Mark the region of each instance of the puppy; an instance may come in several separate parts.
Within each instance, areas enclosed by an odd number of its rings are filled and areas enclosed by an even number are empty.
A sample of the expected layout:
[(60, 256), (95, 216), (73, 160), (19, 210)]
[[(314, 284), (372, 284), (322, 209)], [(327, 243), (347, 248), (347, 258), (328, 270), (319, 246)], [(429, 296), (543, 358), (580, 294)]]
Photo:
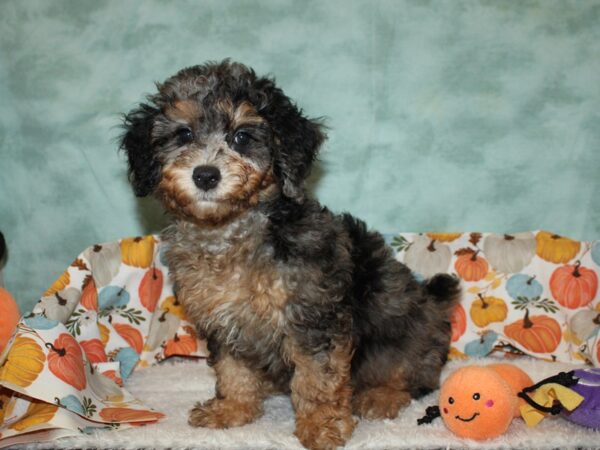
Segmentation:
[(275, 392), (290, 392), (296, 415), (296, 435), (304, 446), (313, 449), (330, 449), (344, 444), (356, 426), (353, 414), (368, 419), (396, 417), (401, 407), (438, 387), (440, 371), (446, 360), (450, 338), (450, 313), (459, 295), (458, 280), (441, 274), (420, 285), (407, 267), (395, 260), (380, 234), (368, 230), (363, 222), (348, 214), (336, 215), (308, 196), (304, 184), (325, 136), (321, 123), (307, 118), (270, 78), (259, 77), (249, 67), (227, 61), (185, 68), (158, 86), (158, 92), (125, 116), (122, 146), (128, 157), (130, 180), (137, 196), (156, 195), (172, 218), (172, 224), (163, 231), (167, 259), (179, 299), (201, 335), (206, 337), (217, 379), (215, 398), (192, 408), (188, 421), (192, 426), (224, 428), (247, 424), (261, 415), (264, 398)]

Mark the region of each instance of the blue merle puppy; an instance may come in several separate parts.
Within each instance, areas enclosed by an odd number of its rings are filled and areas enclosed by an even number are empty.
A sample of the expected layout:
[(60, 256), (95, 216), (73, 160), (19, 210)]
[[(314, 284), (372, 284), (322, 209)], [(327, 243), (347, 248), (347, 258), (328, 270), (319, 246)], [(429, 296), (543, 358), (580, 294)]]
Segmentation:
[(440, 371), (446, 360), (450, 338), (450, 314), (459, 296), (458, 280), (448, 275), (438, 275), (420, 285), (407, 267), (395, 260), (380, 234), (368, 230), (364, 223), (348, 214), (336, 215), (306, 194), (305, 181), (325, 136), (321, 123), (307, 118), (270, 78), (257, 76), (251, 68), (227, 61), (185, 68), (158, 86), (158, 92), (125, 116), (122, 146), (128, 156), (130, 180), (137, 196), (156, 195), (173, 219), (163, 233), (170, 272), (188, 317), (207, 340), (217, 380), (215, 398), (194, 406), (188, 420), (192, 426), (222, 428), (244, 425), (262, 415), (264, 398), (273, 393), (289, 391), (296, 415), (296, 435), (304, 446), (313, 449), (330, 449), (344, 444), (356, 426), (352, 414), (369, 419), (396, 417), (401, 407), (438, 387)]

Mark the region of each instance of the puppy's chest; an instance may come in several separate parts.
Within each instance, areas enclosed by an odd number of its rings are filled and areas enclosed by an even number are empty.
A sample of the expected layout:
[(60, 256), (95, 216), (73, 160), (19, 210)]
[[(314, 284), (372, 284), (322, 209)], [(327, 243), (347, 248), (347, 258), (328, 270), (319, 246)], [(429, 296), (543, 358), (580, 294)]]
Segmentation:
[(285, 322), (284, 309), (289, 293), (284, 280), (273, 261), (267, 256), (263, 256), (254, 248), (247, 246), (221, 252), (199, 251), (192, 257), (188, 254), (183, 258), (170, 258), (180, 260), (171, 269), (175, 277), (179, 295), (189, 317), (208, 335), (217, 335), (219, 340), (229, 346), (234, 346), (243, 352), (246, 347), (255, 347), (258, 343), (271, 348), (279, 345), (285, 331)]

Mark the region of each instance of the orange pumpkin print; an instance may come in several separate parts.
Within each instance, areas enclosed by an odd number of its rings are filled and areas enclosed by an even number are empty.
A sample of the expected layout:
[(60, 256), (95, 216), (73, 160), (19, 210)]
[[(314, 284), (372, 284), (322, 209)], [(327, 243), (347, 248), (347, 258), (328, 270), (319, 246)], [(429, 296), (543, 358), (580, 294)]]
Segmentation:
[(529, 316), (529, 310), (527, 310), (524, 318), (504, 327), (504, 332), (506, 336), (522, 345), (526, 349), (535, 353), (550, 353), (556, 350), (561, 341), (562, 335), (561, 328), (558, 322), (551, 317), (542, 315), (534, 316)]
[(81, 341), (80, 344), (84, 351), (86, 355), (89, 362), (94, 363), (107, 362), (108, 360), (103, 343), (98, 339), (88, 339), (90, 340)]
[(115, 370), (110, 369), (103, 372), (101, 374), (110, 379), (120, 386), (123, 386), (123, 382), (121, 377), (119, 376)]
[(166, 342), (165, 347), (164, 353), (165, 357), (176, 355), (189, 355), (193, 353), (197, 350), (197, 341), (195, 336), (185, 335), (179, 336), (175, 334), (174, 338)]
[(140, 268), (149, 268), (152, 264), (154, 253), (155, 240), (153, 235), (123, 239), (120, 244), (122, 262), (127, 265)]
[(108, 407), (101, 410), (99, 414), (102, 419), (108, 422), (128, 422), (151, 421), (155, 421), (164, 417), (164, 414), (155, 411), (145, 410), (138, 410), (121, 407)]
[(138, 291), (139, 297), (142, 304), (148, 311), (153, 312), (162, 292), (163, 284), (163, 276), (162, 271), (152, 266), (145, 274), (140, 283)]
[(437, 241), (440, 242), (451, 242), (459, 238), (464, 233), (426, 233), (426, 235), (432, 239)]
[(458, 257), (455, 262), (455, 268), (459, 276), (466, 281), (478, 281), (484, 278), (488, 272), (489, 266), (486, 260), (482, 257), (478, 255), (480, 251), (476, 251), (467, 248), (457, 251), (456, 253)]
[(539, 257), (547, 261), (557, 264), (564, 264), (576, 257), (580, 250), (581, 243), (562, 236), (545, 231), (540, 231), (536, 236), (537, 247), (536, 248), (536, 252)]
[(52, 343), (45, 344), (51, 350), (48, 354), (48, 368), (53, 374), (63, 381), (79, 390), (83, 390), (86, 386), (86, 379), (84, 369), (83, 355), (81, 348), (77, 342), (70, 334), (63, 333)]
[(48, 423), (54, 416), (59, 406), (35, 400), (30, 404), (23, 418), (8, 427), (20, 432), (38, 425)]
[(98, 310), (98, 295), (96, 286), (94, 281), (91, 276), (87, 276), (84, 281), (82, 287), (82, 293), (80, 303), (86, 310)]
[(43, 296), (46, 297), (51, 296), (58, 292), (62, 291), (68, 285), (70, 281), (70, 275), (68, 271), (69, 270), (65, 270), (44, 293)]
[(457, 304), (452, 314), (451, 319), (451, 341), (455, 342), (465, 333), (466, 329), (466, 314), (464, 309), (461, 304)]
[(43, 369), (46, 358), (44, 351), (41, 347), (34, 339), (21, 335), (17, 335), (10, 348), (6, 359), (0, 369), (0, 380), (22, 387), (27, 387), (35, 381)]
[(139, 354), (142, 352), (143, 346), (143, 337), (140, 331), (136, 328), (130, 325), (126, 324), (113, 323), (113, 326), (117, 333)]
[(98, 323), (98, 327), (100, 335), (100, 339), (102, 343), (102, 344), (106, 345), (109, 339), (110, 335), (110, 330), (104, 325), (100, 323)]
[(595, 271), (589, 269), (581, 266), (578, 260), (575, 265), (566, 265), (555, 270), (552, 274), (549, 283), (553, 297), (562, 305), (570, 309), (574, 309), (588, 305), (595, 298), (598, 288), (598, 278)]
[(20, 313), (16, 302), (9, 292), (0, 287), (0, 353), (2, 351), (15, 330), (20, 318)]

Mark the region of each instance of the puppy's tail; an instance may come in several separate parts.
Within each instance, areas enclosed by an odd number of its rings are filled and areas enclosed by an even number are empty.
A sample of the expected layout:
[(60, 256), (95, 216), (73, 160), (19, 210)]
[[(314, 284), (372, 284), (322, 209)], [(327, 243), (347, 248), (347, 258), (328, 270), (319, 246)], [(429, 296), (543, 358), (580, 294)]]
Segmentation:
[(456, 304), (460, 301), (462, 292), (459, 279), (456, 276), (442, 273), (435, 275), (426, 281), (424, 286), (426, 291), (441, 308), (445, 309), (449, 312), (451, 312)]

